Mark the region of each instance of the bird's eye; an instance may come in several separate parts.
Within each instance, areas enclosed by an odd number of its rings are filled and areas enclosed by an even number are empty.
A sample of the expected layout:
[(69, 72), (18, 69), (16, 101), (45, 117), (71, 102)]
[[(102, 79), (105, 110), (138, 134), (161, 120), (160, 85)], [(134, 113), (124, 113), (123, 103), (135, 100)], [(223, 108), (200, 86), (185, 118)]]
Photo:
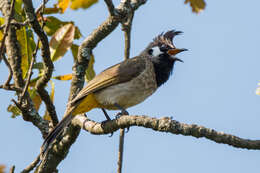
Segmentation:
[(153, 49), (149, 49), (148, 52), (149, 55), (152, 55), (153, 53)]
[(166, 45), (162, 45), (161, 47), (160, 45), (160, 50), (161, 52), (165, 52), (169, 50), (168, 49)]

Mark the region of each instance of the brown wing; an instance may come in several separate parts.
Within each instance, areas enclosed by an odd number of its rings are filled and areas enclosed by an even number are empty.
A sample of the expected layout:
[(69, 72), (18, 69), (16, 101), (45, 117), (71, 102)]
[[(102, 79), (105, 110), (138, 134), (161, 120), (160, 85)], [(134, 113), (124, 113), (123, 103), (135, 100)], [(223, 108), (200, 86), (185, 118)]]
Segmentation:
[(93, 78), (78, 94), (71, 102), (71, 105), (74, 105), (84, 98), (89, 94), (100, 90), (113, 85), (129, 81), (134, 78), (138, 76), (145, 68), (145, 63), (146, 63), (144, 58), (136, 57), (124, 61), (108, 68)]

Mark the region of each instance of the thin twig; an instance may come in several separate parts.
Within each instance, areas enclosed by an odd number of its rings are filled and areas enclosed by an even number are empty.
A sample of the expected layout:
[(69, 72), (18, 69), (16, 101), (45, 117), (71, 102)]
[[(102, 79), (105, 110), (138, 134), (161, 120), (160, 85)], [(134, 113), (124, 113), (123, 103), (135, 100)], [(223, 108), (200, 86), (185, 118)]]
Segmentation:
[(42, 11), (43, 14), (46, 3), (47, 5), (48, 0), (43, 0), (43, 2), (35, 11), (36, 14), (40, 13)]
[(15, 168), (14, 164), (10, 169), (9, 173), (14, 173)]
[[(124, 58), (125, 60), (129, 59), (130, 54), (131, 38), (131, 34), (132, 22), (134, 15), (134, 11), (131, 7), (130, 2), (130, 0), (126, 0), (126, 4), (130, 10), (129, 14), (127, 17), (126, 21), (122, 23), (122, 29), (124, 32), (125, 41)], [(125, 129), (120, 129), (119, 144), (118, 161), (118, 166), (117, 173), (121, 173), (122, 172), (123, 158), (124, 143)]]
[(2, 89), (9, 90), (11, 91), (22, 92), (22, 90), (23, 89), (19, 88), (16, 87), (12, 84), (8, 86), (0, 85), (1, 90)]
[(0, 58), (3, 54), (5, 42), (5, 38), (6, 39), (8, 32), (7, 34), (12, 18), (13, 18), (14, 10), (15, 0), (12, 0), (12, 2), (9, 16), (7, 22), (4, 32), (4, 35), (1, 43), (0, 52)]
[(124, 54), (125, 60), (129, 58), (130, 54), (131, 40), (131, 35), (132, 21), (134, 16), (134, 12), (132, 11), (129, 15), (129, 17), (128, 17), (126, 22), (122, 24), (122, 27), (124, 28), (122, 28), (124, 32), (125, 41), (125, 45)]
[(121, 173), (122, 171), (123, 159), (124, 143), (125, 129), (120, 129), (119, 144), (118, 159), (118, 166), (117, 173)]
[(114, 15), (115, 13), (115, 8), (113, 3), (112, 0), (104, 0), (108, 8), (110, 15)]
[(9, 70), (9, 75), (6, 81), (3, 85), (3, 89), (4, 87), (5, 89), (9, 87), (10, 86), (10, 82), (12, 78), (13, 74), (13, 72), (10, 64), (6, 58), (4, 54), (2, 54), (2, 58), (4, 61)]
[(30, 80), (33, 73), (32, 69), (33, 67), (33, 65), (35, 61), (39, 46), (40, 40), (38, 39), (36, 47), (31, 60), (30, 66), (28, 71), (27, 76), (26, 82), (22, 93), (21, 96), (21, 100), (22, 100), (25, 94), (25, 93), (27, 90), (30, 83)]
[(36, 167), (40, 160), (40, 155), (38, 155), (36, 159), (31, 163), (29, 163), (31, 164), (27, 166), (21, 173), (28, 173), (34, 169)]
[(12, 99), (11, 100), (16, 106), (17, 107), (21, 110), (22, 113), (23, 109), (21, 105), (19, 105), (21, 104), (15, 101), (17, 100)]

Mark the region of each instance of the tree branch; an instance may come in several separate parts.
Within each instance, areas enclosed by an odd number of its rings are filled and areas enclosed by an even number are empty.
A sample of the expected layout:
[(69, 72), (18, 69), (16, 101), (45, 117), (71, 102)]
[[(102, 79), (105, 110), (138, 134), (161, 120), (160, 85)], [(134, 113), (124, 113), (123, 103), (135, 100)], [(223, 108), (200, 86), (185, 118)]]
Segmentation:
[[(37, 17), (34, 11), (34, 8), (31, 0), (23, 0), (24, 4), (25, 10), (26, 15), (33, 29), (37, 35), (40, 40), (42, 44), (41, 48), (43, 61), (44, 67), (44, 73), (41, 77), (37, 82), (35, 87), (41, 98), (44, 102), (46, 106), (46, 108), (51, 118), (51, 121), (54, 126), (58, 123), (58, 120), (55, 108), (48, 93), (45, 88), (46, 84), (48, 83), (51, 78), (52, 74), (54, 68), (53, 63), (50, 57), (50, 52), (48, 38), (46, 34), (44, 32), (37, 19)], [(43, 2), (43, 8), (41, 9), (44, 9), (45, 2), (48, 2), (46, 1)]]
[(91, 120), (84, 116), (81, 115), (74, 118), (73, 123), (79, 126), (83, 129), (93, 134), (99, 135), (111, 133), (121, 128), (125, 128), (133, 126), (138, 126), (152, 129), (153, 130), (161, 132), (167, 132), (173, 134), (179, 135), (180, 134), (186, 136), (192, 136), (198, 138), (204, 137), (208, 139), (217, 143), (227, 144), (234, 147), (239, 148), (245, 149), (260, 150), (260, 140), (255, 140), (245, 139), (229, 134), (222, 132), (218, 132), (212, 129), (201, 126), (194, 124), (189, 124), (181, 123), (172, 119), (168, 117), (163, 117), (159, 119), (155, 118), (152, 118), (148, 116), (126, 115), (120, 117), (120, 118), (101, 124)]
[[(113, 16), (111, 15), (96, 29), (83, 41), (79, 48), (78, 55), (73, 66), (73, 74), (70, 91), (70, 95), (69, 100), (75, 97), (77, 93), (81, 90), (84, 84), (84, 80), (85, 72), (88, 66), (88, 64), (92, 54), (92, 50), (96, 47), (98, 43), (109, 35), (118, 25), (121, 22), (127, 17), (129, 10), (127, 7), (125, 7), (122, 1), (117, 8), (115, 8), (116, 13)], [(60, 140), (56, 141), (56, 142), (49, 151), (48, 156), (45, 161), (40, 164), (38, 168), (38, 173), (48, 172), (52, 172), (56, 170), (57, 165), (65, 158), (71, 146), (75, 141), (80, 131), (80, 127), (71, 125), (61, 136)], [(135, 10), (147, 1), (141, 0), (136, 0), (131, 6)]]
[[(18, 99), (20, 98), (21, 91), (20, 89), (24, 87), (24, 81), (22, 76), (21, 63), (21, 52), (19, 43), (17, 39), (15, 27), (14, 28), (11, 24), (7, 32), (8, 33), (6, 39), (5, 43), (6, 49), (6, 53), (8, 57), (8, 61), (11, 67), (13, 72), (13, 76), (14, 84), (10, 89), (13, 89), (17, 91)], [(42, 118), (35, 109), (32, 101), (27, 91), (25, 94), (26, 101), (22, 102), (20, 106), (22, 113), (23, 118), (25, 121), (29, 121), (33, 123), (41, 132), (44, 137), (47, 133), (48, 135), (48, 131), (47, 127), (48, 127), (47, 121), (43, 120)], [(10, 2), (7, 0), (1, 0), (0, 3), (0, 9), (2, 13), (6, 20), (7, 19), (10, 13), (11, 5), (10, 7)]]
[[(1, 43), (0, 52), (0, 57), (1, 55), (2, 56), (4, 52), (3, 52), (4, 50), (5, 40), (8, 34), (9, 27), (11, 23), (12, 17), (13, 19), (14, 11), (15, 0), (12, 0), (12, 3), (10, 9), (11, 7), (10, 12), (9, 16), (7, 13), (6, 16), (7, 22), (5, 26), (4, 33)], [(1, 57), (0, 58), (1, 60)]]
[(31, 171), (36, 167), (40, 160), (40, 155), (38, 155), (34, 161), (24, 169), (21, 173), (29, 173)]
[(120, 129), (119, 142), (118, 157), (118, 163), (117, 161), (118, 166), (117, 173), (121, 173), (122, 172), (123, 158), (124, 145), (125, 129)]
[(115, 15), (115, 9), (114, 11), (115, 8), (113, 3), (112, 0), (104, 0), (108, 8), (109, 12), (111, 16)]

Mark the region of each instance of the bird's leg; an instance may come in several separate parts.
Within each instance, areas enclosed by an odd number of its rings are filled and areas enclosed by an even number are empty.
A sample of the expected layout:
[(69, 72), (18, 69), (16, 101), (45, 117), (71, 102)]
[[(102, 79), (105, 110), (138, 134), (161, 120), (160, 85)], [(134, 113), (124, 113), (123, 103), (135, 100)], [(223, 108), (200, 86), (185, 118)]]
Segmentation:
[[(122, 111), (118, 113), (117, 112), (116, 118), (118, 118), (123, 115), (129, 115), (129, 113), (125, 110), (127, 109), (125, 109), (118, 104), (116, 103), (113, 105), (118, 108), (118, 109)], [(126, 134), (128, 132), (130, 127), (127, 127)]]
[[(104, 108), (101, 108), (107, 120), (103, 121), (101, 124), (102, 126), (105, 122), (110, 121), (111, 121), (111, 119), (108, 114)], [(112, 137), (113, 136), (113, 132), (112, 132), (109, 137)]]
[(111, 121), (111, 119), (108, 114), (104, 108), (101, 108), (107, 120), (107, 121)]

